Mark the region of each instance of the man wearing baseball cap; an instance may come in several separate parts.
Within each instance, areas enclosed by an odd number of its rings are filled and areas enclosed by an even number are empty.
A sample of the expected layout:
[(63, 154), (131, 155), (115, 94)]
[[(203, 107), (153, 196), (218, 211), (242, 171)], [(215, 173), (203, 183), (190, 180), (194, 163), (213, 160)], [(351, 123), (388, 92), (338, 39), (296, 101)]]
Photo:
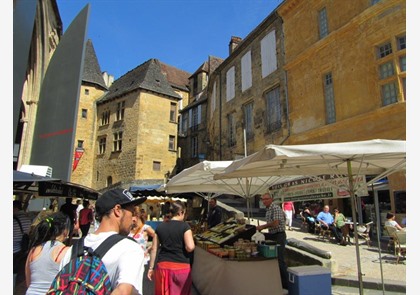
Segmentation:
[[(106, 192), (99, 197), (95, 205), (95, 217), (100, 223), (98, 229), (93, 233), (89, 233), (85, 238), (84, 245), (90, 247), (94, 250), (107, 238), (112, 235), (118, 234), (127, 236), (130, 231), (134, 209), (134, 207), (146, 201), (146, 197), (135, 198), (128, 190), (118, 188)], [(112, 289), (120, 294), (142, 294), (142, 281), (137, 278), (143, 278), (144, 266), (144, 251), (139, 247), (137, 243), (130, 239), (122, 239), (109, 250), (102, 259), (108, 271), (112, 285)], [(61, 262), (60, 268), (64, 267), (70, 260), (71, 252), (70, 248)]]

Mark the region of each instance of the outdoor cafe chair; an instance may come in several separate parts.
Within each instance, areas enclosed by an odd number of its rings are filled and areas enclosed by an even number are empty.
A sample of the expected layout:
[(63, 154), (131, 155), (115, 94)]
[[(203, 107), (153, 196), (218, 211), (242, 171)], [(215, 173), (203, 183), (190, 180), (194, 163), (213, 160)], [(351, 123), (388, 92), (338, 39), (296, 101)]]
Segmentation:
[(387, 248), (391, 253), (394, 252), (395, 252), (395, 248), (394, 233), (398, 232), (397, 231), (397, 230), (394, 226), (390, 226), (386, 225), (384, 228), (386, 233), (389, 237)]
[(406, 231), (402, 230), (400, 231), (396, 231), (393, 235), (395, 247), (395, 255), (397, 258), (397, 260), (396, 264), (398, 264), (400, 260), (401, 257), (405, 258), (406, 256)]

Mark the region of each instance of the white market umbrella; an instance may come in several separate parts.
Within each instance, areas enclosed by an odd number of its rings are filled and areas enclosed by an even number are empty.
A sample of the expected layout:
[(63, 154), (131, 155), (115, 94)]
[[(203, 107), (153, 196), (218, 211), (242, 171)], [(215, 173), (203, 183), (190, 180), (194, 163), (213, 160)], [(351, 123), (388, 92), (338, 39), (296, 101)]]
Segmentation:
[[(238, 178), (294, 175), (315, 176), (325, 174), (341, 175), (349, 178), (348, 190), (350, 195), (352, 207), (352, 218), (356, 222), (355, 199), (355, 188), (353, 182), (354, 177), (362, 175), (376, 175), (367, 184), (372, 183), (379, 179), (398, 171), (405, 170), (406, 160), (406, 140), (392, 140), (374, 139), (376, 140), (334, 143), (298, 145), (268, 145), (262, 150), (242, 159), (234, 161), (223, 173), (215, 175), (215, 180), (239, 179)], [(363, 294), (363, 285), (358, 240), (358, 236), (355, 231), (356, 250), (358, 270), (359, 288), (360, 294)], [(354, 230), (357, 230), (355, 225)]]
[(213, 176), (225, 172), (226, 167), (231, 165), (233, 161), (204, 161), (185, 169), (168, 181), (164, 188), (167, 194), (194, 192), (207, 200), (222, 194), (227, 194), (241, 196), (247, 200), (248, 209), (249, 211), (249, 199), (254, 196), (263, 193), (272, 185), (284, 179), (291, 179), (291, 177), (283, 177), (271, 176), (227, 179), (215, 180)]

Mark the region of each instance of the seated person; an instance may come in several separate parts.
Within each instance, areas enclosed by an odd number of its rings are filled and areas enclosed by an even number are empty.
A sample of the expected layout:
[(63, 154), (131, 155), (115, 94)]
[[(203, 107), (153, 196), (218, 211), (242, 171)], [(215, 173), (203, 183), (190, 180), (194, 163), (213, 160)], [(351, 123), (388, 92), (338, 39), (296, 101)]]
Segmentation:
[(338, 231), (336, 226), (334, 224), (334, 218), (329, 211), (329, 207), (330, 206), (326, 205), (323, 207), (323, 211), (320, 212), (317, 216), (317, 221), (319, 221), (322, 228), (325, 229), (330, 229), (333, 234), (337, 243), (342, 245), (346, 245), (346, 243), (343, 238), (341, 231)]
[(389, 212), (386, 216), (387, 221), (383, 224), (386, 226), (392, 226), (396, 228), (398, 230), (406, 230), (398, 224), (395, 220), (395, 215), (393, 213)]
[(315, 232), (315, 222), (316, 222), (315, 218), (311, 213), (308, 207), (305, 207), (304, 211), (302, 213), (302, 217), (304, 218), (308, 225), (308, 232), (313, 233)]
[(347, 232), (345, 229), (345, 223), (346, 219), (344, 215), (340, 212), (338, 208), (334, 208), (334, 224), (337, 230), (337, 231), (341, 233), (341, 236), (343, 236), (343, 232)]

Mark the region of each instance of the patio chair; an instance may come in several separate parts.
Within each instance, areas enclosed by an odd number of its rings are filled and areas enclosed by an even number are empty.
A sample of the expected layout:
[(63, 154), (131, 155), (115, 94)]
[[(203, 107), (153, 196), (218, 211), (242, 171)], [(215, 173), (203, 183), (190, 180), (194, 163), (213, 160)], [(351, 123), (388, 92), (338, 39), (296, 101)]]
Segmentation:
[(357, 225), (357, 233), (359, 237), (365, 240), (369, 248), (371, 244), (370, 235), (370, 227), (373, 223), (373, 221), (370, 222), (365, 224), (363, 224)]
[(302, 215), (303, 211), (300, 212), (300, 217), (302, 222), (301, 223), (301, 231), (305, 231), (308, 232), (308, 224), (306, 219), (303, 215), (303, 213)]
[(398, 264), (400, 260), (401, 257), (406, 258), (406, 231), (402, 230), (398, 231), (396, 231), (393, 235), (395, 246), (395, 255), (397, 258), (397, 260), (396, 264)]
[(394, 237), (394, 233), (398, 231), (397, 230), (395, 227), (391, 226), (384, 226), (385, 232), (389, 237), (388, 243), (387, 246), (387, 250), (391, 253), (395, 252), (395, 246)]

